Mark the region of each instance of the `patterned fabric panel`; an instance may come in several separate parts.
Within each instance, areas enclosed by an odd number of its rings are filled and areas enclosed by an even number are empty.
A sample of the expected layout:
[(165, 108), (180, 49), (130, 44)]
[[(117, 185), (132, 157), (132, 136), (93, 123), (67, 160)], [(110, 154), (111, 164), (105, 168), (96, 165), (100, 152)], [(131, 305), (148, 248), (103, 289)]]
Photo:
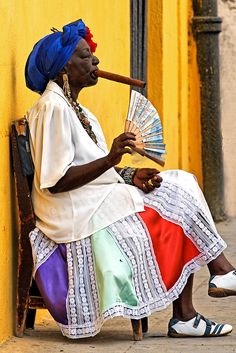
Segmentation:
[[(68, 325), (59, 324), (63, 334), (71, 338), (79, 338), (93, 336), (99, 332), (104, 321), (115, 316), (123, 316), (129, 318), (138, 319), (149, 315), (155, 311), (163, 309), (177, 298), (182, 291), (190, 275), (215, 258), (225, 249), (226, 244), (217, 233), (206, 209), (204, 204), (200, 202), (201, 197), (197, 198), (197, 192), (189, 193), (182, 187), (169, 182), (163, 181), (162, 186), (148, 194), (140, 193), (144, 198), (145, 205), (155, 211), (158, 216), (181, 227), (185, 235), (196, 247), (198, 251), (183, 267), (181, 274), (173, 285), (168, 290), (163, 281), (154, 251), (152, 239), (155, 235), (150, 236), (151, 228), (145, 223), (140, 214), (135, 214), (120, 220), (90, 237), (74, 242), (66, 244), (69, 289), (66, 302)], [(131, 302), (124, 300), (115, 302), (107, 305), (108, 301), (101, 305), (101, 288), (109, 288), (108, 277), (102, 274), (98, 276), (98, 268), (96, 268), (97, 255), (101, 249), (101, 243), (94, 239), (105, 234), (109, 238), (112, 248), (117, 247), (117, 254), (118, 259), (114, 259), (114, 263), (123, 257), (130, 270), (131, 276), (127, 276), (126, 280), (132, 288), (135, 300)], [(55, 243), (51, 241), (36, 229), (30, 235), (35, 266), (35, 270), (40, 271), (41, 263), (47, 264), (47, 260), (57, 247)], [(110, 285), (111, 291), (115, 291), (114, 287)]]

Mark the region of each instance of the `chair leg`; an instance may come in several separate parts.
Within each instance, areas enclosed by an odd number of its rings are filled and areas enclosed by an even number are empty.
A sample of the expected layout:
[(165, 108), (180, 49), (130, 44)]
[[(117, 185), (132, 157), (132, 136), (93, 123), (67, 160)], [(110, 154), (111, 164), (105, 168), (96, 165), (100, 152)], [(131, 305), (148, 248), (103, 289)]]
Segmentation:
[(34, 329), (35, 320), (36, 314), (36, 309), (28, 309), (26, 320), (26, 328), (30, 329)]
[(131, 321), (133, 332), (133, 337), (134, 341), (141, 341), (143, 338), (142, 329), (142, 325), (141, 320), (137, 320), (131, 319)]
[(148, 331), (148, 317), (145, 317), (141, 319), (142, 327), (142, 331), (143, 333), (147, 333)]
[(32, 273), (32, 257), (31, 248), (28, 237), (29, 232), (33, 230), (23, 225), (21, 227), (21, 232), (19, 240), (18, 268), (17, 271), (17, 294), (16, 317), (16, 337), (22, 337), (24, 330), (26, 321), (26, 317), (28, 308), (29, 295), (29, 291), (31, 283)]
[(27, 310), (28, 308), (29, 290), (29, 286), (28, 284), (24, 287), (26, 288), (20, 287), (18, 287), (17, 299), (16, 324), (16, 336), (19, 337), (23, 337), (24, 330), (26, 321)]

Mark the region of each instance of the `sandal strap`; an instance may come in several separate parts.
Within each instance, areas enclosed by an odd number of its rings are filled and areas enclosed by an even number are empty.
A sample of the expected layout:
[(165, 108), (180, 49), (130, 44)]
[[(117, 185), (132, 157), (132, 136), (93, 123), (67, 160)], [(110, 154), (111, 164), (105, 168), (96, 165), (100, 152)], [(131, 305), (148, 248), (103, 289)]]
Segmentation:
[(194, 319), (193, 327), (196, 328), (197, 328), (199, 324), (201, 319), (202, 319), (202, 315), (198, 313), (196, 316), (195, 321)]
[(207, 319), (202, 315), (198, 313), (195, 319), (193, 326), (195, 328), (197, 328), (201, 320), (205, 321), (206, 325), (205, 332), (204, 331), (204, 336), (209, 336), (210, 334), (214, 335), (215, 334), (220, 334), (221, 331), (224, 326), (224, 324), (217, 324), (212, 333), (211, 332), (212, 326), (216, 324), (212, 321), (208, 319)]
[(212, 324), (208, 319), (209, 322), (207, 323), (206, 321), (206, 326), (204, 334), (204, 336), (209, 336), (211, 334)]

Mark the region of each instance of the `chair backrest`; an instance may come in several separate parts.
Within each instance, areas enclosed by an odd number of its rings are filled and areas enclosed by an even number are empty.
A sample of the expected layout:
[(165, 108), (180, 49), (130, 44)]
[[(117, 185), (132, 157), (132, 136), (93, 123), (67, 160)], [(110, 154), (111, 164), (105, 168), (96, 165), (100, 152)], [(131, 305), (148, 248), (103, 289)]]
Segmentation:
[(25, 118), (13, 121), (12, 125), (11, 138), (12, 148), (13, 166), (16, 186), (18, 206), (19, 210), (19, 216), (21, 225), (28, 226), (33, 228), (35, 225), (35, 218), (30, 194), (31, 192), (34, 170), (30, 152), (29, 141), (29, 129), (27, 121)]
[(13, 122), (11, 132), (12, 160), (15, 180), (17, 199), (20, 230), (18, 237), (18, 259), (17, 274), (16, 323), (16, 334), (18, 337), (22, 337), (25, 324), (29, 299), (29, 292), (32, 279), (32, 275), (33, 263), (31, 246), (29, 238), (29, 234), (35, 227), (35, 218), (31, 198), (31, 189), (34, 171), (29, 148), (29, 131), (26, 119), (21, 119)]

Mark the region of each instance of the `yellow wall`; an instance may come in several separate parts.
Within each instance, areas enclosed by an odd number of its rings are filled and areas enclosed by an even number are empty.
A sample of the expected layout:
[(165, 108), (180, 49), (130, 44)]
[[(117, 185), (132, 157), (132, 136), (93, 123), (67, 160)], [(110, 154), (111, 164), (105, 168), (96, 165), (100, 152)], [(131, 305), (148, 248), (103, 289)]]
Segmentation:
[(148, 97), (158, 109), (163, 123), (164, 135), (164, 139), (167, 146), (166, 164), (164, 169), (180, 168), (194, 173), (197, 177), (201, 185), (202, 182), (201, 161), (200, 97), (199, 96), (199, 82), (197, 65), (196, 60), (196, 50), (191, 28), (191, 21), (192, 13), (191, 0), (162, 0), (158, 1), (154, 0), (148, 0)]
[[(63, 25), (81, 17), (90, 28), (98, 45), (97, 54), (101, 61), (100, 67), (129, 76), (129, 0), (123, 0), (116, 1), (104, 0), (99, 2), (91, 0), (88, 5), (88, 0), (71, 1), (53, 0), (12, 0), (0, 2), (0, 10), (2, 25), (0, 35), (0, 66), (1, 70), (0, 109), (1, 113), (0, 124), (0, 168), (1, 172), (0, 185), (0, 343), (13, 333), (13, 312), (12, 305), (14, 301), (13, 290), (14, 263), (15, 253), (13, 249), (16, 243), (14, 222), (11, 209), (15, 209), (11, 200), (11, 194), (9, 152), (9, 126), (12, 119), (23, 116), (25, 112), (33, 103), (37, 99), (38, 95), (25, 88), (24, 77), (24, 65), (27, 57), (34, 43), (43, 36), (49, 33), (52, 26), (60, 29)], [(101, 79), (97, 87), (86, 90), (81, 97), (82, 103), (89, 106), (94, 113), (101, 117), (103, 127), (110, 143), (112, 138), (122, 132), (128, 104), (129, 90), (126, 86), (113, 83)]]

